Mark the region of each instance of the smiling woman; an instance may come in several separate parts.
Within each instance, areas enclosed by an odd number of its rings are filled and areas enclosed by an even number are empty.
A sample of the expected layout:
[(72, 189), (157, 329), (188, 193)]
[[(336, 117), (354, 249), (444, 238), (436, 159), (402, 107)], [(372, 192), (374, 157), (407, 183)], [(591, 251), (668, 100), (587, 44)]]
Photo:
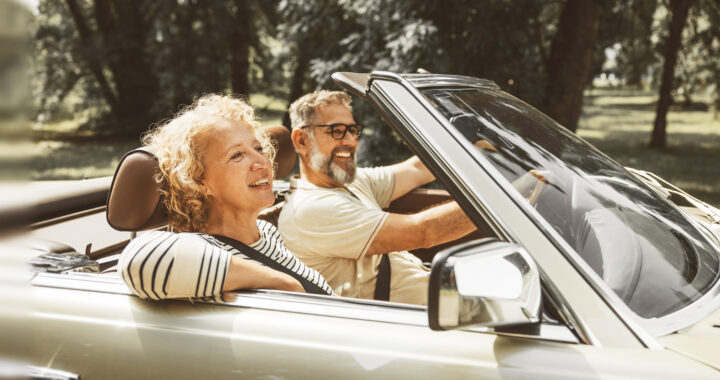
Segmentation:
[[(136, 295), (154, 299), (219, 296), (222, 292), (238, 289), (259, 288), (314, 292), (324, 294), (333, 294), (325, 280), (315, 271), (307, 267), (286, 249), (274, 226), (257, 219), (260, 212), (274, 203), (271, 185), (273, 177), (272, 159), (275, 152), (270, 140), (254, 119), (254, 110), (242, 100), (227, 96), (206, 95), (143, 138), (147, 149), (155, 154), (160, 172), (158, 183), (162, 183), (163, 204), (169, 214), (169, 226), (181, 233), (158, 231), (141, 235), (128, 244), (119, 261), (122, 277)], [(248, 258), (257, 258), (257, 253), (273, 261), (268, 267)]]

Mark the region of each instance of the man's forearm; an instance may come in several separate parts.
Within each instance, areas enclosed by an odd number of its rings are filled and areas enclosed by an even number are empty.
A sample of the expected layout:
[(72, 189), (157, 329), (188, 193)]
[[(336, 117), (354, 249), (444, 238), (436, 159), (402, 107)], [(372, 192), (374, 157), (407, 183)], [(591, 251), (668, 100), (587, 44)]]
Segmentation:
[(416, 156), (414, 156), (398, 164), (392, 166), (392, 169), (395, 175), (395, 189), (392, 198), (394, 200), (418, 187), (428, 183), (435, 179), (432, 174)]
[(424, 236), (423, 243), (423, 248), (427, 248), (458, 239), (476, 230), (476, 227), (456, 202), (449, 202), (423, 211), (412, 216), (418, 219), (416, 223), (420, 226)]

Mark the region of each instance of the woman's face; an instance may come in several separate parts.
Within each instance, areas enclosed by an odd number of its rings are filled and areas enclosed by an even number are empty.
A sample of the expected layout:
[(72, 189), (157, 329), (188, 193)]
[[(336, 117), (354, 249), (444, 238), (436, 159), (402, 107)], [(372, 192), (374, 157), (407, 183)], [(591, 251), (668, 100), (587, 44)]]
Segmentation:
[(210, 203), (210, 213), (248, 213), (256, 216), (261, 210), (272, 205), (274, 201), (274, 195), (272, 191), (272, 164), (263, 152), (261, 144), (256, 138), (252, 128), (244, 122), (231, 122), (222, 120), (214, 128), (204, 133), (201, 138), (205, 139), (205, 148), (207, 152), (205, 160), (205, 172), (202, 184)]

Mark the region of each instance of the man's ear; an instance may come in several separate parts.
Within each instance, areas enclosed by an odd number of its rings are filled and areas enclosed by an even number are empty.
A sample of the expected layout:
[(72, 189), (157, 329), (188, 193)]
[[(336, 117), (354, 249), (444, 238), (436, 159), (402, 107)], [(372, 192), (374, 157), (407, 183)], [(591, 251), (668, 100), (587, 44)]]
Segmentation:
[(302, 155), (306, 155), (308, 151), (309, 147), (309, 141), (306, 132), (300, 129), (294, 129), (291, 133), (291, 139), (293, 143), (295, 149), (298, 154)]

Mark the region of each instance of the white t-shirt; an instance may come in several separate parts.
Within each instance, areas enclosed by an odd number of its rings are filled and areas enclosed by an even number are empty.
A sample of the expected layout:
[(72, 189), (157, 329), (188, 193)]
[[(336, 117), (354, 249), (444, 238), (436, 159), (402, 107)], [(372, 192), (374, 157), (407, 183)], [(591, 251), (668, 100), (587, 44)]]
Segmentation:
[[(237, 255), (248, 258), (236, 249), (219, 241), (210, 235), (198, 233), (175, 233), (164, 231), (153, 231), (139, 235), (129, 243), (120, 256), (118, 268), (123, 279), (133, 293), (142, 298), (157, 299), (215, 297), (221, 294), (231, 256)], [(320, 274), (306, 265), (286, 249), (274, 225), (259, 219), (257, 223), (260, 239), (249, 246), (317, 285), (331, 295), (331, 288)]]
[[(278, 227), (287, 247), (308, 265), (321, 273), (339, 296), (373, 299), (381, 255), (365, 255), (373, 240), (387, 218), (388, 213), (382, 210), (389, 205), (395, 184), (394, 173), (387, 167), (375, 168), (359, 168), (354, 181), (345, 188), (320, 188), (300, 178), (291, 178), (291, 193), (288, 197), (278, 220)], [(426, 305), (429, 271), (418, 258), (407, 252), (389, 252), (391, 270), (390, 301)]]

